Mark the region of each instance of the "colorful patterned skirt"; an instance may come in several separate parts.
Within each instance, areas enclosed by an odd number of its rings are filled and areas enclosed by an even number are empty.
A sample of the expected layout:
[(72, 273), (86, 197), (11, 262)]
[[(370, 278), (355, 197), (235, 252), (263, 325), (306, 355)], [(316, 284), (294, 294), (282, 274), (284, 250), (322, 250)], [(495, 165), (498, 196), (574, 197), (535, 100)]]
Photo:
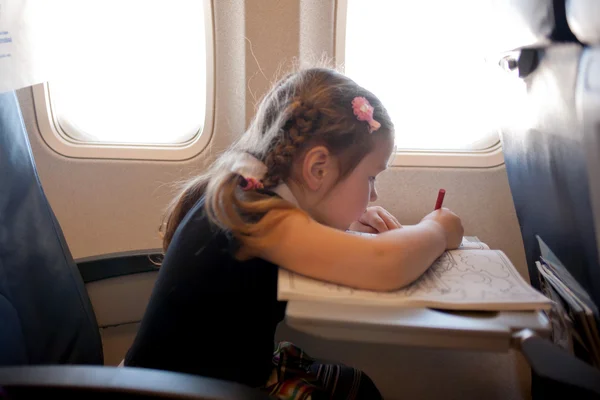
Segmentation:
[(273, 361), (274, 367), (267, 384), (263, 389), (273, 397), (284, 400), (318, 400), (322, 399), (359, 400), (376, 400), (383, 398), (371, 379), (363, 372), (354, 368), (339, 364), (322, 364), (310, 357), (299, 348), (291, 343), (287, 342), (280, 342), (274, 352)]

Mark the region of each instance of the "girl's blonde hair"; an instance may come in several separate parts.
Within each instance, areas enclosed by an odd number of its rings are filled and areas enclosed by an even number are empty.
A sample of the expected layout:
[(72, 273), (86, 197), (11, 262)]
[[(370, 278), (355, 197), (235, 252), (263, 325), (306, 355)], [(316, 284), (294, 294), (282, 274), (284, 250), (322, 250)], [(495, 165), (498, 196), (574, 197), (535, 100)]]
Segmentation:
[[(261, 219), (269, 210), (289, 208), (290, 204), (277, 197), (265, 195), (252, 191), (244, 192), (239, 187), (240, 176), (232, 171), (232, 166), (243, 154), (248, 153), (265, 163), (268, 172), (262, 182), (266, 189), (273, 188), (290, 177), (293, 160), (315, 145), (324, 145), (339, 161), (340, 181), (347, 177), (374, 146), (374, 137), (393, 133), (393, 125), (385, 108), (375, 96), (344, 75), (328, 68), (310, 68), (289, 74), (274, 85), (261, 101), (256, 114), (246, 132), (201, 175), (187, 182), (167, 210), (162, 248), (166, 251), (180, 222), (199, 199), (204, 195), (206, 213), (212, 223), (238, 237), (251, 237), (259, 228)], [(358, 96), (365, 97), (374, 108), (373, 118), (381, 124), (380, 130), (370, 134), (367, 122), (359, 121), (353, 113), (352, 100)]]

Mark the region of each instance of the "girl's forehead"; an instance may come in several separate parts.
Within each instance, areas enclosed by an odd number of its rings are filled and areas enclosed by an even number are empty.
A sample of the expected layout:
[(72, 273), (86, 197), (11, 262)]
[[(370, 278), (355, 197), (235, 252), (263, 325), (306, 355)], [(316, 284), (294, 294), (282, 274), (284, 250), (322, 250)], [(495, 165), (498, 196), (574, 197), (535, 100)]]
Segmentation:
[(375, 139), (373, 148), (359, 163), (356, 168), (370, 175), (378, 173), (388, 168), (388, 166), (394, 151), (394, 146), (393, 139), (391, 140), (384, 137)]
[(372, 166), (377, 167), (381, 170), (386, 169), (390, 162), (395, 152), (394, 135), (389, 133), (388, 135), (382, 136), (375, 139), (375, 144), (372, 151), (365, 157)]

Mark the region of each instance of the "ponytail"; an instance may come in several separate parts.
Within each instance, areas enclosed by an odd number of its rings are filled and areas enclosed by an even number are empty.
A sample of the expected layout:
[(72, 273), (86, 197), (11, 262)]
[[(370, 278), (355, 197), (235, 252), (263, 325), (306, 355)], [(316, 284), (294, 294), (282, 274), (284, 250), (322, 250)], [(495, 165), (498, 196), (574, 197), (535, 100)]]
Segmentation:
[(201, 197), (205, 191), (209, 178), (209, 174), (206, 174), (196, 177), (185, 183), (179, 194), (172, 201), (167, 208), (166, 215), (160, 230), (162, 234), (163, 246), (163, 251), (166, 252), (169, 245), (177, 228), (185, 216), (194, 205)]
[(206, 173), (187, 182), (167, 209), (166, 220), (163, 237), (163, 251), (166, 252), (177, 228), (186, 215), (203, 195), (205, 199), (205, 211), (211, 223), (224, 231), (232, 232), (237, 237), (249, 237), (260, 229), (260, 220), (269, 210), (290, 208), (294, 206), (277, 197), (263, 194), (254, 191), (244, 192), (239, 186), (239, 175), (231, 171), (231, 167), (240, 156), (239, 152), (231, 151), (221, 156), (209, 169)]

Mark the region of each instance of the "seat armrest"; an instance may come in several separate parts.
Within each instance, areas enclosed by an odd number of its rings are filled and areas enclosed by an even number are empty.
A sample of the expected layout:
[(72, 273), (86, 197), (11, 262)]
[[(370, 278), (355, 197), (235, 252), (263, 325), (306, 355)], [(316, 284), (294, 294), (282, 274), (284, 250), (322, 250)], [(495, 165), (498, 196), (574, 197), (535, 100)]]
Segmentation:
[(162, 261), (163, 253), (161, 249), (147, 249), (141, 250), (114, 253), (98, 256), (76, 259), (75, 261), (85, 284), (105, 279), (134, 274), (140, 273), (157, 271), (159, 268), (158, 262)]
[(63, 399), (100, 398), (113, 399), (224, 399), (262, 400), (271, 399), (268, 395), (258, 390), (236, 383), (193, 375), (143, 368), (71, 365), (65, 366), (52, 365), (54, 366), (34, 366), (0, 367), (0, 399), (16, 400), (34, 398), (44, 398), (52, 393)]

